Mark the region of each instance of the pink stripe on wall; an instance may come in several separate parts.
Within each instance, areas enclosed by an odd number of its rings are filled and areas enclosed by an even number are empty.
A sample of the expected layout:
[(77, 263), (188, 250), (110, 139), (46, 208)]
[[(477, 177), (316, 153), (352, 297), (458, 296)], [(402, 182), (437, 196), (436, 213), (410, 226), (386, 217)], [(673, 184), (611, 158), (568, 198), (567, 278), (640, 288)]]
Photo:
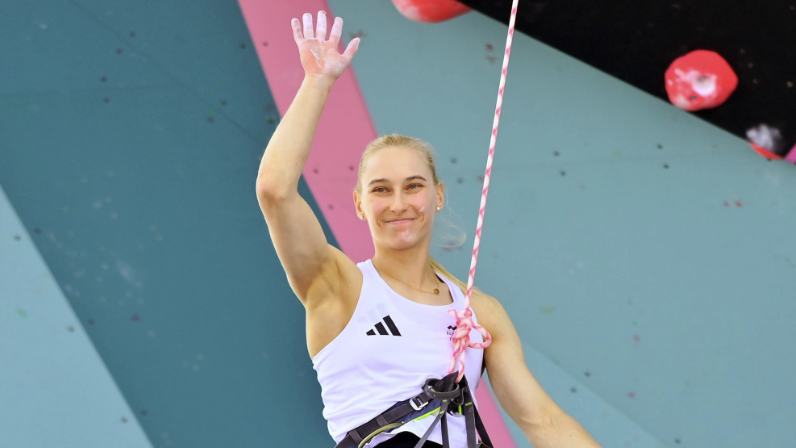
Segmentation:
[(478, 404), (478, 411), (488, 432), (494, 448), (516, 448), (516, 444), (513, 439), (493, 397), (486, 380), (482, 379), (476, 390), (476, 400)]
[[(303, 172), (303, 176), (343, 252), (356, 262), (363, 261), (371, 257), (374, 251), (367, 224), (357, 218), (353, 205), (352, 192), (356, 182), (356, 172), (361, 154), (368, 143), (378, 136), (351, 67), (337, 81), (330, 95), (317, 129), (311, 154)], [(284, 1), (262, 0), (238, 0), (279, 112), (283, 117), (301, 85), (304, 74), (293, 37), (290, 22), (291, 18), (299, 18), (306, 12), (310, 12), (316, 17), (319, 10), (331, 11), (325, 0), (298, 0)], [(491, 394), (486, 381), (482, 381), (476, 392), (480, 412), (496, 448), (517, 448)]]

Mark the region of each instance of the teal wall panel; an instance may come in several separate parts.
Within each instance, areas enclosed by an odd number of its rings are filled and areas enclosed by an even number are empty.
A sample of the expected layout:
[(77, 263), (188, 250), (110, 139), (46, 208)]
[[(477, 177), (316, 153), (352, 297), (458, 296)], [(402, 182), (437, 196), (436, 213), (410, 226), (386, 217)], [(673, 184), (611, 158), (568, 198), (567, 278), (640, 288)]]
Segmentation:
[[(321, 412), (320, 391), (305, 347), (303, 308), (291, 293), (271, 243), (255, 194), (255, 181), (262, 152), (279, 119), (236, 2), (41, 2), (15, 4), (3, 18), (1, 57), (14, 67), (13, 77), (4, 77), (0, 121), (0, 182), (33, 244), (24, 256), (44, 259), (58, 288), (47, 298), (62, 304), (40, 309), (52, 328), (21, 318), (15, 309), (35, 308), (36, 296), (15, 293), (18, 280), (0, 273), (0, 311), (14, 337), (0, 340), (1, 365), (12, 363), (14, 353), (41, 351), (36, 371), (65, 372), (45, 390), (34, 393), (18, 386), (30, 373), (22, 368), (5, 370), (0, 378), (3, 394), (1, 414), (26, 418), (26, 425), (0, 426), (0, 445), (16, 448), (58, 447), (290, 446), (294, 443), (317, 446), (330, 441)], [(54, 334), (68, 342), (70, 325), (90, 338), (56, 357), (25, 336)], [(79, 363), (85, 378), (75, 382), (62, 362)], [(17, 252), (2, 252), (3, 263), (22, 263)], [(46, 277), (18, 287), (42, 288)], [(303, 181), (300, 191), (317, 208)], [(144, 433), (124, 435), (125, 424)], [(102, 358), (81, 362), (92, 350)], [(2, 240), (14, 242), (12, 232), (3, 231)], [(68, 304), (74, 311), (74, 319), (62, 311)], [(33, 425), (45, 425), (48, 431), (31, 431)], [(62, 414), (39, 411), (58, 406)], [(74, 418), (44, 418), (78, 413)], [(80, 394), (57, 394), (69, 388)], [(293, 426), (313, 430), (284, 431)]]
[(147, 437), (92, 342), (75, 312), (64, 298), (61, 289), (2, 190), (0, 189), (0, 309), (0, 357), (2, 364), (0, 375), (0, 447), (53, 447), (75, 448), (95, 446), (150, 447)]
[[(330, 446), (321, 411), (320, 391), (306, 351), (303, 309), (289, 290), (256, 202), (253, 185), (262, 151), (279, 118), (236, 2), (41, 0), (7, 7), (0, 19), (0, 65), (13, 68), (0, 73), (0, 184), (8, 199), (0, 214), (0, 364), (15, 366), (0, 373), (0, 421), (26, 418), (21, 425), (0, 426), (0, 446), (47, 447), (54, 436), (65, 447)], [(793, 239), (795, 166), (763, 160), (739, 139), (520, 34), (513, 50), (476, 284), (503, 301), (521, 335), (529, 367), (549, 393), (605, 447), (794, 446), (796, 386), (786, 378), (796, 365), (789, 346), (796, 320), (796, 244)], [(473, 235), (495, 99), (506, 27), (475, 12), (436, 26), (411, 23), (398, 14), (389, 1), (331, 0), (332, 12), (346, 19), (346, 35), (362, 33), (363, 41), (353, 67), (379, 134), (399, 132), (427, 139), (438, 148), (440, 173), (449, 190), (450, 219)], [(469, 265), (470, 238), (459, 252), (434, 251), (452, 272), (463, 278)], [(47, 416), (47, 431), (33, 431), (33, 416)], [(50, 373), (47, 390), (28, 379)], [(31, 352), (43, 353), (36, 365), (20, 363)], [(516, 426), (510, 425), (519, 446), (529, 446)], [(321, 216), (304, 183), (300, 191)], [(55, 386), (82, 394), (59, 394)]]
[[(796, 325), (796, 246), (791, 225), (796, 219), (796, 166), (762, 159), (745, 141), (522, 34), (515, 33), (475, 283), (499, 299), (511, 315), (526, 349), (529, 367), (549, 393), (604, 446), (642, 447), (661, 446), (792, 446), (796, 436), (788, 422), (796, 420), (796, 386), (781, 375), (796, 368), (790, 347)], [(421, 137), (437, 147), (440, 175), (446, 184), (452, 220), (470, 235), (460, 251), (434, 251), (454, 275), (467, 279), (507, 27), (476, 12), (434, 25), (406, 21), (389, 2), (330, 0), (332, 12), (345, 18), (349, 32), (365, 34), (353, 65), (379, 134), (396, 132)], [(510, 425), (519, 446), (530, 446), (516, 427)]]

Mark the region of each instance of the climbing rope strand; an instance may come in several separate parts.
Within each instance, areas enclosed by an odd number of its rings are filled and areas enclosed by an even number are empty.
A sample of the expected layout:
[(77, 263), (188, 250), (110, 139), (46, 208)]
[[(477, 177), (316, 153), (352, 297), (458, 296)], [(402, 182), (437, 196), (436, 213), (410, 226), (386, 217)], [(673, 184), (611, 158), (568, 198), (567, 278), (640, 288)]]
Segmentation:
[[(460, 366), (456, 382), (458, 383), (464, 374), (465, 366), (465, 354), (466, 348), (487, 348), (491, 343), (491, 337), (487, 330), (472, 321), (472, 312), (470, 304), (484, 219), (487, 198), (498, 131), (498, 127), (502, 106), (512, 42), (519, 0), (513, 0), (508, 32), (502, 67), (499, 89), (492, 130), (483, 187), (470, 268), (465, 301), (464, 311), (448, 310), (456, 319), (456, 330), (452, 339), (454, 351), (450, 366), (449, 373), (455, 371), (457, 360)], [(484, 343), (471, 342), (469, 335), (472, 328), (478, 331), (483, 335)]]

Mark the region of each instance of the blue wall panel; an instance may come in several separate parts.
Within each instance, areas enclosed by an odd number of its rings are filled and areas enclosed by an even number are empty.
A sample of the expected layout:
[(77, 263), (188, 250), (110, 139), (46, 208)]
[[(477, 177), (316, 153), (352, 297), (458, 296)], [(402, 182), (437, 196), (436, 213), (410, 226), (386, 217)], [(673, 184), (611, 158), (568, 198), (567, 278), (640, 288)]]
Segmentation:
[[(26, 369), (6, 369), (0, 377), (2, 415), (27, 416), (26, 425), (0, 426), (0, 445), (18, 448), (57, 446), (143, 447), (147, 443), (124, 425), (139, 424), (153, 447), (254, 446), (322, 445), (330, 441), (321, 412), (320, 391), (306, 351), (303, 308), (290, 291), (271, 243), (255, 194), (255, 180), (262, 152), (279, 119), (236, 2), (62, 2), (16, 3), (2, 18), (0, 55), (15, 70), (1, 83), (4, 107), (0, 113), (0, 182), (41, 259), (45, 261), (59, 290), (47, 298), (63, 305), (41, 308), (42, 318), (59, 324), (45, 328), (32, 313), (24, 320), (15, 309), (35, 308), (36, 297), (14, 292), (46, 285), (47, 277), (22, 286), (13, 276), (0, 281), (0, 301), (5, 333), (12, 331), (0, 344), (3, 366), (12, 365), (16, 353), (40, 352), (38, 370), (60, 372), (46, 392), (17, 387), (29, 374)], [(101, 360), (82, 361), (92, 350), (86, 339), (53, 358), (47, 342), (27, 339), (32, 334), (44, 338), (51, 330), (58, 340), (70, 341), (69, 325), (88, 336)], [(23, 263), (18, 252), (0, 253), (4, 264)], [(77, 380), (63, 362), (80, 366)], [(14, 242), (12, 233), (3, 226), (2, 240)], [(300, 191), (316, 207), (304, 183)], [(33, 425), (46, 425), (47, 432), (29, 430)], [(71, 305), (78, 322), (62, 309)], [(62, 414), (39, 412), (57, 406)], [(126, 424), (122, 419), (124, 406), (130, 406)], [(57, 394), (54, 390), (74, 390), (72, 395)], [(75, 418), (45, 418), (77, 413)], [(293, 426), (312, 431), (284, 431)]]
[[(306, 351), (303, 310), (287, 285), (255, 198), (254, 183), (262, 151), (279, 119), (236, 2), (42, 0), (8, 7), (0, 19), (0, 65), (11, 68), (0, 73), (0, 184), (8, 199), (0, 209), (0, 364), (10, 367), (0, 375), (0, 422), (24, 422), (0, 428), (0, 446), (86, 446), (322, 446), (331, 443), (321, 413), (320, 391)], [(515, 39), (476, 284), (502, 301), (520, 331), (529, 367), (552, 396), (606, 447), (794, 446), (796, 388), (786, 375), (796, 367), (789, 345), (796, 320), (796, 244), (793, 239), (795, 166), (763, 160), (740, 139), (520, 34)], [(473, 234), (496, 93), (505, 27), (475, 12), (435, 26), (408, 22), (387, 2), (331, 0), (332, 12), (346, 19), (346, 35), (364, 33), (354, 68), (379, 134), (399, 132), (427, 139), (439, 149), (439, 171), (448, 188), (451, 220)], [(452, 272), (464, 278), (469, 264), (470, 238), (459, 252), (434, 251)], [(50, 415), (45, 431), (33, 431), (34, 418)], [(29, 380), (47, 375), (48, 390)], [(318, 211), (304, 183), (300, 191)], [(518, 445), (529, 446), (513, 425)]]
[[(741, 139), (518, 32), (513, 44), (475, 284), (499, 299), (510, 314), (526, 348), (529, 367), (549, 393), (604, 446), (712, 446), (731, 447), (796, 445), (796, 435), (789, 422), (796, 421), (796, 385), (781, 374), (796, 369), (790, 342), (796, 335), (796, 248), (792, 224), (796, 218), (796, 165), (764, 160)], [(365, 34), (353, 66), (379, 134), (396, 132), (424, 138), (437, 148), (440, 174), (447, 187), (449, 218), (470, 235), (459, 252), (435, 251), (452, 273), (467, 278), (507, 27), (476, 12), (434, 25), (406, 21), (389, 2), (330, 0), (333, 13), (345, 18), (349, 32)], [(516, 427), (512, 427), (519, 446), (530, 446)]]

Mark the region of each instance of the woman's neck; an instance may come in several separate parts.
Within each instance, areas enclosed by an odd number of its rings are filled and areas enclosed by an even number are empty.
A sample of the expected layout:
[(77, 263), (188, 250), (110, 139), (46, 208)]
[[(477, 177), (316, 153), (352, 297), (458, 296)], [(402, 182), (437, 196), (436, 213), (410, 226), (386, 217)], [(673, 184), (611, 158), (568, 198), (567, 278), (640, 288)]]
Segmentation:
[(433, 290), (439, 282), (431, 266), (428, 247), (407, 249), (403, 250), (385, 249), (381, 249), (377, 247), (376, 252), (372, 259), (373, 264), (379, 272), (402, 282), (418, 290)]

